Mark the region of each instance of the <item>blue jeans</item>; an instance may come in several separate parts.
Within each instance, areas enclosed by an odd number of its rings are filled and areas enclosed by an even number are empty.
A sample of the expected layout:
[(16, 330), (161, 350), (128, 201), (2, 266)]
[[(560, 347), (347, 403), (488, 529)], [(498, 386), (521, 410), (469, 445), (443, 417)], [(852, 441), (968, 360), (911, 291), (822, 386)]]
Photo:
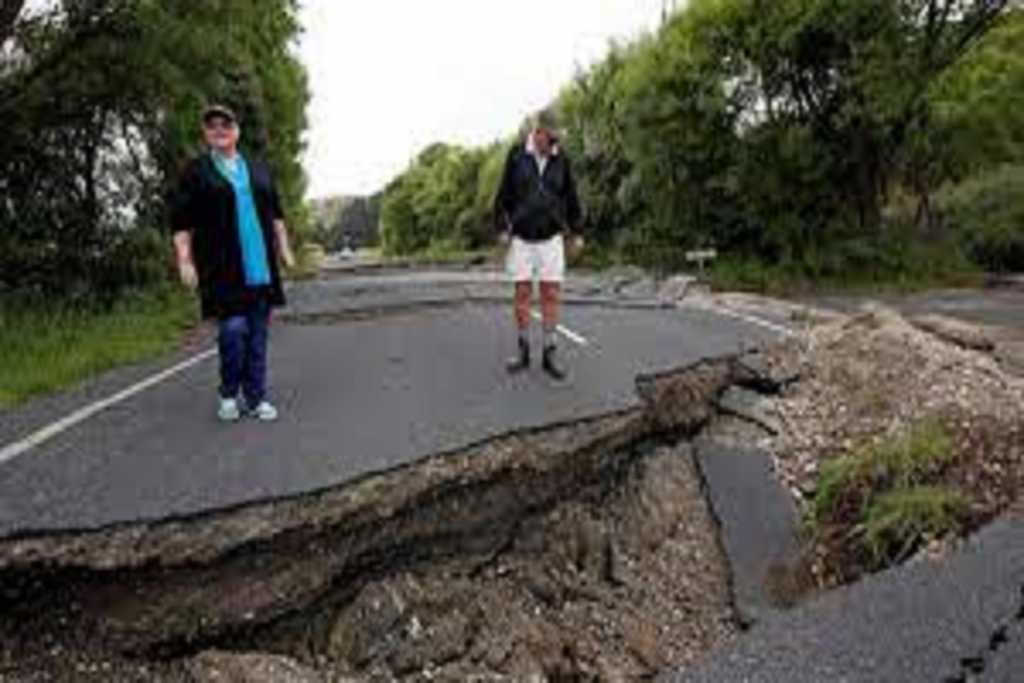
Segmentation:
[(270, 307), (267, 301), (257, 301), (244, 314), (222, 318), (219, 324), (219, 348), (221, 383), (220, 394), (222, 398), (236, 398), (241, 390), (249, 407), (253, 408), (266, 398), (268, 330)]

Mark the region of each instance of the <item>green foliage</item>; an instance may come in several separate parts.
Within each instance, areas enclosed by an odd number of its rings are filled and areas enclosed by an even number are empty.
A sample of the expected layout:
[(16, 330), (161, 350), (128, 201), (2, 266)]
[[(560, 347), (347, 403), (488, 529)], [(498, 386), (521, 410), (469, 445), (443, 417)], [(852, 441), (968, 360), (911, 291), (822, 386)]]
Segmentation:
[(898, 489), (881, 495), (870, 504), (864, 517), (863, 528), (863, 541), (868, 558), (870, 568), (879, 569), (904, 561), (920, 544), (924, 538), (938, 538), (961, 531), (969, 511), (968, 500), (962, 495), (946, 488), (930, 486), (918, 486)]
[(866, 291), (888, 290), (913, 291), (945, 286), (972, 286), (981, 282), (982, 276), (976, 264), (969, 258), (965, 247), (956, 236), (927, 235), (911, 222), (891, 221), (880, 234), (836, 240), (817, 249), (804, 251), (799, 260), (792, 260), (784, 264), (770, 263), (755, 257), (724, 257), (711, 266), (711, 280), (716, 289), (750, 291), (774, 295), (788, 295), (812, 292), (861, 290)]
[(197, 322), (197, 310), (193, 297), (179, 290), (166, 288), (158, 290), (134, 290), (123, 294), (112, 307), (57, 301), (35, 297), (7, 297), (0, 301), (0, 346), (5, 350), (0, 356), (0, 407), (10, 407), (38, 395), (70, 387), (93, 375), (122, 364), (140, 361), (171, 349), (180, 343), (184, 330)]
[(952, 439), (944, 427), (938, 421), (927, 421), (914, 426), (906, 433), (881, 443), (865, 446), (850, 455), (828, 461), (822, 468), (817, 492), (814, 501), (814, 514), (816, 519), (823, 521), (848, 512), (847, 506), (854, 505), (854, 515), (859, 516), (878, 492), (891, 489), (901, 489), (921, 485), (926, 479), (951, 461), (954, 456)]
[(408, 170), (388, 186), (383, 195), (381, 214), (381, 237), (385, 255), (391, 256), (412, 254), (439, 244), (444, 246), (435, 248), (462, 250), (481, 247), (490, 237), (490, 205), (485, 200), (491, 185), (496, 189), (500, 173), (495, 167), (498, 152), (492, 149), (467, 149), (437, 143), (425, 149), (413, 162)]
[(311, 220), (316, 227), (316, 240), (330, 251), (337, 251), (347, 247), (354, 249), (362, 249), (378, 246), (380, 237), (379, 233), (382, 193), (378, 193), (367, 197), (361, 196), (335, 196), (309, 201), (308, 208)]
[[(0, 286), (65, 295), (91, 291), (106, 295), (136, 284), (139, 277), (158, 278), (164, 271), (154, 268), (158, 243), (154, 237), (135, 235), (163, 224), (164, 198), (187, 158), (199, 149), (199, 112), (208, 101), (231, 104), (242, 116), (244, 151), (267, 158), (273, 168), (293, 227), (300, 241), (308, 230), (302, 200), (305, 180), (299, 162), (308, 96), (304, 70), (290, 50), (298, 33), (296, 0), (219, 0), (198, 3), (190, 0), (66, 0), (32, 12), (19, 6), (3, 15), (2, 36), (9, 39), (0, 60), (0, 114), (5, 130), (0, 142), (0, 208)], [(140, 264), (125, 264), (124, 259), (140, 259)]]
[(939, 421), (929, 420), (912, 426), (907, 432), (877, 444), (865, 445), (850, 455), (829, 461), (823, 466), (810, 515), (811, 528), (826, 542), (839, 544), (831, 550), (842, 557), (840, 570), (849, 575), (863, 570), (874, 571), (904, 560), (926, 540), (960, 532), (968, 519), (968, 503), (964, 496), (937, 483), (956, 457), (952, 436)]
[(619, 85), (624, 70), (638, 52), (644, 48), (648, 41), (642, 41), (630, 47), (613, 45), (607, 58), (589, 71), (578, 74), (573, 83), (564, 90), (557, 104), (567, 128), (563, 143), (574, 162), (579, 194), (585, 205), (593, 237), (601, 245), (610, 246), (614, 240), (614, 235), (628, 223), (635, 211), (635, 200), (629, 190), (632, 184), (632, 164), (626, 153), (624, 137), (624, 123)]
[(948, 174), (958, 177), (1005, 164), (1024, 164), (1024, 126), (1020, 125), (1020, 112), (1024, 111), (1024, 53), (1020, 48), (1024, 43), (1024, 10), (1019, 9), (1007, 13), (991, 33), (935, 84), (930, 97), (934, 110), (934, 127), (941, 135)]
[(306, 241), (296, 252), (296, 262), (294, 267), (288, 269), (285, 275), (289, 280), (309, 280), (314, 279), (320, 274), (326, 253), (324, 247), (312, 241)]
[[(628, 45), (612, 45), (607, 58), (576, 76), (554, 103), (566, 128), (562, 141), (573, 160), (592, 244), (603, 253), (594, 263), (632, 262), (663, 271), (684, 269), (687, 249), (714, 245), (728, 258), (720, 278), (844, 282), (924, 282), (974, 268), (964, 257), (968, 248), (937, 229), (930, 200), (936, 188), (959, 172), (1016, 157), (1023, 128), (1015, 124), (1023, 79), (1020, 12), (1005, 12), (1006, 0), (871, 0), (837, 3), (833, 0), (694, 0), (655, 33)], [(499, 150), (464, 196), (476, 195), (470, 215), (454, 211), (466, 206), (446, 191), (447, 173), (415, 162), (388, 192), (391, 208), (384, 220), (393, 253), (425, 249), (440, 232), (474, 246), (489, 240), (485, 217), (501, 155)], [(445, 195), (450, 208), (442, 211), (414, 197)], [(895, 212), (887, 205), (896, 200), (915, 205)], [(480, 234), (465, 238), (470, 224), (481, 227)]]
[(936, 211), (943, 221), (959, 238), (973, 261), (994, 272), (1024, 270), (1024, 165), (999, 167), (973, 177), (958, 185), (946, 188), (937, 195), (935, 202)]

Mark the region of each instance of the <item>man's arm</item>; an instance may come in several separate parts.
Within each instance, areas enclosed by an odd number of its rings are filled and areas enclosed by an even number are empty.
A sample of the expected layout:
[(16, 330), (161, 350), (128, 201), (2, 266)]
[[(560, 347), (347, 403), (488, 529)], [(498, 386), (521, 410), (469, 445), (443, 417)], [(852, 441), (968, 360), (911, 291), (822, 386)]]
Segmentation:
[(567, 214), (566, 216), (570, 230), (577, 236), (582, 236), (583, 226), (583, 210), (579, 199), (576, 181), (571, 165), (566, 158), (566, 204)]
[(171, 231), (175, 250), (177, 268), (181, 282), (190, 289), (196, 289), (199, 280), (193, 254), (193, 232), (198, 220), (198, 214), (196, 210), (196, 185), (195, 164), (190, 164), (168, 198)]
[(584, 215), (578, 193), (575, 177), (568, 159), (566, 159), (566, 204), (568, 225), (572, 233), (573, 241), (573, 248), (577, 251), (581, 250), (584, 245), (583, 229)]
[(274, 220), (274, 229), (276, 238), (277, 254), (286, 267), (290, 268), (294, 268), (295, 264), (295, 258), (291, 248), (290, 242), (285, 222), (281, 219)]
[(507, 155), (499, 187), (494, 200), (494, 217), (495, 229), (503, 239), (507, 239), (511, 230), (509, 215), (511, 210), (510, 203), (512, 199), (511, 187), (515, 154), (514, 147)]
[(271, 205), (275, 243), (276, 257), (288, 268), (294, 268), (297, 263), (290, 245), (290, 241), (285, 221), (285, 214), (283, 205), (276, 184), (271, 180)]

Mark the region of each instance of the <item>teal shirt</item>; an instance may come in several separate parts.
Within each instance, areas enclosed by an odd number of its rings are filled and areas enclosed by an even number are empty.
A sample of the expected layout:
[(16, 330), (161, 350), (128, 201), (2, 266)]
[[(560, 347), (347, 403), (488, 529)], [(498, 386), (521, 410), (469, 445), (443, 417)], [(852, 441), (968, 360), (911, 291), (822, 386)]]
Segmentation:
[(253, 195), (248, 164), (242, 155), (237, 155), (233, 161), (216, 152), (212, 152), (212, 157), (217, 169), (231, 184), (234, 191), (238, 228), (246, 285), (252, 287), (264, 286), (272, 283), (267, 250)]

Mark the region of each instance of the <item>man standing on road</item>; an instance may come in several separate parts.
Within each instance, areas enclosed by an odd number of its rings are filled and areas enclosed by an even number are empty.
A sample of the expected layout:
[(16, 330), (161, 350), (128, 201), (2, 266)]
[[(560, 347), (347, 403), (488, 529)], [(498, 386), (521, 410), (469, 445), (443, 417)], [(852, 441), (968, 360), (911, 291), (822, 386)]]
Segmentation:
[[(271, 307), (285, 304), (278, 266), (279, 257), (289, 268), (294, 264), (280, 200), (268, 166), (242, 156), (238, 149), (241, 128), (233, 111), (220, 105), (207, 107), (202, 117), (203, 134), (208, 150), (188, 164), (171, 201), (170, 211), (180, 280), (191, 289), (199, 289), (203, 317), (219, 320), (220, 394), (218, 417), (227, 423), (239, 420), (244, 412), (264, 421), (274, 421), (279, 413), (266, 397), (268, 327)], [(241, 391), (246, 405), (240, 408), (238, 398)]]
[(583, 216), (569, 160), (559, 147), (555, 121), (551, 111), (543, 111), (534, 117), (532, 128), (524, 144), (518, 144), (509, 152), (500, 186), (495, 201), (495, 218), (502, 241), (508, 245), (507, 269), (515, 284), (515, 317), (518, 330), (518, 354), (506, 367), (513, 375), (530, 367), (530, 328), (533, 279), (539, 279), (543, 327), (542, 369), (551, 377), (561, 382), (568, 375), (556, 358), (557, 336), (561, 288), (565, 273), (566, 239), (577, 250), (583, 247), (581, 232)]

